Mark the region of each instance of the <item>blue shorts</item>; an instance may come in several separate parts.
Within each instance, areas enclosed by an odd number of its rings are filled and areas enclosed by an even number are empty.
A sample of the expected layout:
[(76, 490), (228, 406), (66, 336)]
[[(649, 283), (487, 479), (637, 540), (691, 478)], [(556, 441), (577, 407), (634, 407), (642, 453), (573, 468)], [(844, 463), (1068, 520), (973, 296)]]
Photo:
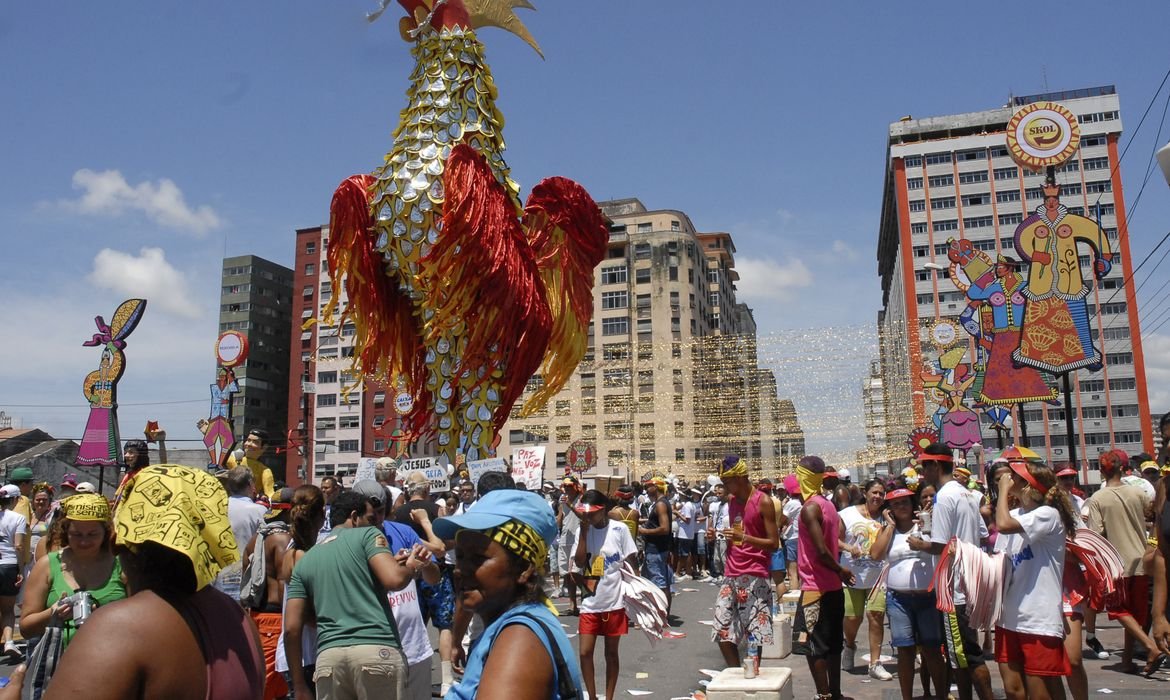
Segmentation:
[(784, 548), (787, 562), (795, 562), (799, 559), (797, 553), (798, 539), (796, 538), (792, 538), (784, 541)]
[(778, 548), (772, 552), (769, 570), (771, 572), (782, 571), (780, 572), (786, 571), (786, 566), (787, 560), (784, 548)]
[(677, 544), (677, 554), (681, 557), (691, 556), (695, 554), (695, 539), (686, 539), (680, 538), (676, 540)]
[(668, 553), (659, 551), (648, 546), (644, 553), (644, 559), (642, 569), (643, 577), (649, 580), (656, 586), (664, 590), (668, 589), (673, 583), (673, 573), (668, 562)]
[(886, 613), (891, 632), (891, 646), (898, 648), (918, 646), (940, 647), (943, 642), (943, 617), (936, 607), (936, 596), (932, 593), (903, 593), (887, 589), (887, 606)]

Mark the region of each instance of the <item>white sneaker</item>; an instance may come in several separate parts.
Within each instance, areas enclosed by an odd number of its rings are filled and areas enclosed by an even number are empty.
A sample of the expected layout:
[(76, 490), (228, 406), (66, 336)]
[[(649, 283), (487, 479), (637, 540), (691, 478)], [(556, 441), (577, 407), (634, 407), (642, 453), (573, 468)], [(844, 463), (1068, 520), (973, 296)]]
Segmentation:
[(3, 653), (4, 655), (12, 657), (19, 660), (23, 655), (22, 653), (14, 642), (10, 640), (4, 644)]
[(846, 645), (843, 649), (841, 655), (841, 668), (845, 671), (851, 671), (855, 666), (856, 647), (850, 647)]
[(869, 676), (875, 680), (888, 681), (893, 678), (892, 674), (885, 670), (883, 666), (880, 663), (869, 666)]

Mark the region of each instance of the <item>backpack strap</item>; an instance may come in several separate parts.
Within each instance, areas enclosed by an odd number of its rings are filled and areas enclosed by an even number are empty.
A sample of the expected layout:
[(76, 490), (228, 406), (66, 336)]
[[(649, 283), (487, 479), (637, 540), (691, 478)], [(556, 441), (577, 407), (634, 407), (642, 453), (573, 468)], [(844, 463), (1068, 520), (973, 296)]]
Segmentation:
[(534, 615), (522, 613), (522, 616), (535, 622), (542, 630), (550, 646), (557, 677), (557, 689), (559, 697), (563, 700), (580, 697), (580, 690), (573, 685), (572, 674), (555, 638), (551, 630), (544, 622)]

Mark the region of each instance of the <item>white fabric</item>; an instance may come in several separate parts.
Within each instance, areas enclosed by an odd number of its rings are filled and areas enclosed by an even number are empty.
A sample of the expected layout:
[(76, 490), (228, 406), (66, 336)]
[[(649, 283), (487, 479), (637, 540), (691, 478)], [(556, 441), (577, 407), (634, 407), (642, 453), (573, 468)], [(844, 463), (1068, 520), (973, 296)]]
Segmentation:
[(1006, 540), (1003, 550), (1008, 560), (1008, 574), (999, 626), (1018, 632), (1064, 638), (1064, 625), (1062, 607), (1062, 579), (1065, 556), (1065, 528), (1056, 509), (1049, 506), (1038, 506), (1028, 511), (1012, 510), (1011, 514), (1023, 528), (1022, 533), (1000, 534), (998, 539)]
[(213, 583), (216, 588), (234, 599), (238, 598), (242, 582), (243, 566), (243, 554), (247, 546), (263, 523), (267, 508), (244, 496), (231, 496), (228, 500), (228, 516), (240, 556), (238, 560), (221, 571)]
[(412, 579), (406, 587), (398, 591), (389, 592), (388, 597), (398, 632), (400, 645), (409, 665), (414, 665), (431, 658), (434, 652), (429, 639), (425, 622), (422, 618), (417, 583)]
[(788, 519), (788, 523), (782, 535), (783, 540), (794, 539), (798, 537), (800, 513), (803, 506), (800, 500), (794, 497), (790, 497), (785, 503), (783, 509), (783, 513)]
[[(607, 520), (604, 528), (585, 526), (580, 529), (585, 539), (587, 562), (582, 572), (588, 582), (582, 593), (580, 608), (582, 612), (603, 613), (623, 608), (621, 567), (625, 560), (636, 553), (637, 549), (628, 528), (620, 521)], [(596, 580), (596, 588), (589, 594), (588, 589)]]
[(15, 536), (27, 534), (27, 521), (24, 516), (11, 510), (4, 510), (0, 518), (0, 565), (18, 565), (18, 559), (15, 547)]
[(882, 563), (874, 560), (869, 556), (870, 548), (882, 526), (877, 520), (869, 518), (861, 510), (867, 506), (863, 505), (847, 507), (839, 513), (841, 520), (841, 530), (848, 545), (859, 547), (863, 552), (862, 556), (856, 558), (842, 549), (840, 555), (840, 564), (851, 569), (855, 576), (855, 583), (852, 588), (867, 590), (873, 587), (880, 573)]
[(715, 530), (715, 540), (720, 541), (725, 539), (721, 531), (729, 527), (728, 518), (728, 507), (726, 502), (716, 500), (708, 506), (708, 526)]
[[(956, 480), (952, 480), (937, 491), (932, 512), (931, 542), (945, 544), (955, 537), (978, 546), (982, 540), (989, 535), (980, 512), (980, 495), (968, 489)], [(966, 605), (966, 597), (957, 588), (954, 593), (954, 601), (956, 605)]]
[(895, 532), (891, 541), (886, 557), (889, 563), (886, 584), (890, 590), (901, 591), (924, 591), (929, 587), (934, 571), (936, 558), (929, 553), (912, 550), (908, 544), (909, 536), (918, 534), (916, 527), (905, 533)]
[(679, 508), (678, 527), (678, 538), (685, 540), (690, 540), (694, 538), (697, 527), (697, 520), (698, 510), (697, 505), (690, 501), (686, 501), (681, 504)]

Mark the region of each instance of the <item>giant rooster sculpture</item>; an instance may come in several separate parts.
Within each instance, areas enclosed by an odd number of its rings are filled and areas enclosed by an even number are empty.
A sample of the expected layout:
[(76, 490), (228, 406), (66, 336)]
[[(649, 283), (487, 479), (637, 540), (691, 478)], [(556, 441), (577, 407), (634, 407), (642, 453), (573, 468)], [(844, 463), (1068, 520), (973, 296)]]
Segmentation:
[(410, 438), (433, 435), (439, 452), (453, 462), (459, 450), (468, 461), (492, 455), (499, 430), (535, 371), (540, 370), (544, 382), (523, 406), (525, 416), (545, 405), (566, 383), (586, 350), (585, 331), (592, 313), (593, 270), (603, 257), (609, 240), (606, 222), (597, 205), (579, 184), (555, 176), (536, 185), (524, 206), (503, 157), (502, 117), (494, 102), (498, 93), (474, 29), (492, 25), (512, 31), (540, 51), (513, 11), (517, 7), (532, 8), (526, 0), (398, 0), (409, 14), (400, 23), (403, 38), (414, 42), (415, 65), (407, 92), (407, 102), (383, 165), (372, 174), (348, 177), (333, 194), (328, 255), (334, 293), (322, 319), (331, 324), (343, 282), (348, 299), (341, 316), (356, 326), (355, 366), (365, 375), (410, 398), (401, 402), (403, 432)]

